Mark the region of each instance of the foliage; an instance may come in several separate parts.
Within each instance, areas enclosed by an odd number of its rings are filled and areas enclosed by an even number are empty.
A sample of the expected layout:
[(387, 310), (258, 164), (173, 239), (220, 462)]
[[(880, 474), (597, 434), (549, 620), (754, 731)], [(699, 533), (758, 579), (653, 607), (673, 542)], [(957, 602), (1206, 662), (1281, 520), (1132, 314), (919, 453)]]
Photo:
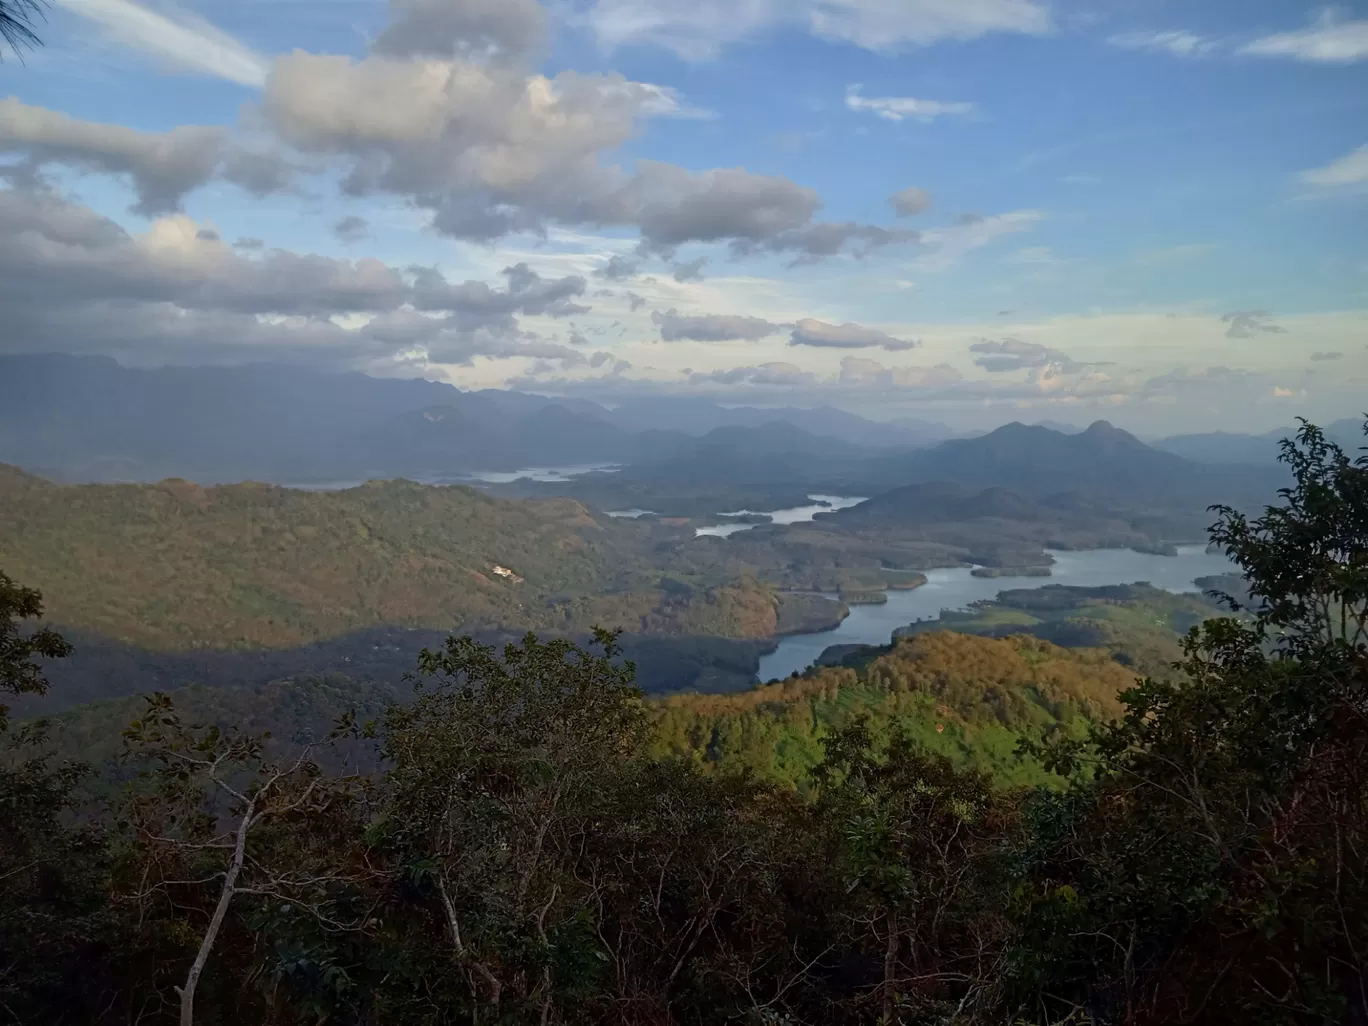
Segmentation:
[[(1105, 651), (1063, 650), (1035, 638), (920, 634), (855, 667), (834, 668), (750, 693), (645, 706), (611, 634), (599, 633), (594, 650), (530, 636), (500, 652), (464, 637), (421, 655), (413, 697), (363, 726), (344, 716), (338, 735), (376, 748), (374, 770), (358, 779), (303, 750), (282, 763), (262, 736), (189, 724), (162, 698), (128, 732), (132, 751), (152, 760), (110, 811), (80, 803), (80, 771), (29, 753), (41, 730), (12, 735), (1, 775), (0, 1009), (18, 1022), (436, 1026), (449, 1023), (684, 1024), (745, 1023), (1155, 1026), (1172, 1023), (1325, 1026), (1368, 1019), (1368, 644), (1359, 630), (1366, 466), (1349, 460), (1307, 428), (1287, 453), (1298, 479), (1279, 505), (1250, 523), (1225, 510), (1213, 531), (1246, 573), (1252, 616), (1211, 620), (1189, 632), (1179, 672), (1122, 689), (1125, 672)], [(994, 729), (1018, 741), (1031, 786), (1010, 787), (1010, 758), (972, 754), (996, 744)], [(13, 637), (25, 607), (12, 601), (6, 616)], [(21, 680), (36, 672), (28, 655), (14, 663)]]
[[(35, 590), (19, 586), (0, 570), (0, 695), (41, 695), (47, 692), (49, 685), (37, 658), (60, 659), (70, 654), (70, 646), (56, 631), (46, 627), (30, 631), (21, 631), (21, 620), (41, 618), (43, 610), (41, 595)], [(0, 732), (4, 729), (7, 719), (8, 707), (0, 703)]]
[(1359, 854), (1368, 840), (1368, 791), (1362, 770), (1368, 753), (1368, 646), (1355, 624), (1362, 599), (1361, 557), (1368, 547), (1365, 462), (1353, 463), (1309, 425), (1283, 450), (1297, 477), (1283, 504), (1253, 522), (1226, 508), (1212, 533), (1244, 570), (1256, 613), (1253, 621), (1212, 620), (1189, 635), (1180, 679), (1146, 681), (1123, 696), (1127, 715), (1094, 731), (1090, 740), (1036, 752), (1060, 767), (1092, 759), (1098, 771), (1096, 783), (1035, 802), (1030, 840), (1022, 846), (1016, 912), (1024, 933), (1016, 969), (1022, 995), (1049, 992), (1056, 1017), (1085, 1012), (1105, 1022), (1359, 1022), (1368, 1011), (1368, 877)]
[(1170, 593), (1143, 583), (1096, 587), (1051, 585), (1036, 589), (1014, 589), (1000, 592), (995, 600), (975, 603), (967, 610), (944, 610), (937, 619), (918, 622), (894, 632), (900, 637), (945, 630), (996, 637), (1027, 633), (1060, 646), (1105, 649), (1119, 662), (1139, 673), (1164, 674), (1183, 656), (1182, 638), (1190, 630), (1214, 614), (1210, 601), (1200, 596)]
[(18, 54), (24, 48), (40, 45), (40, 41), (32, 26), (38, 17), (42, 15), (46, 0), (0, 0), (0, 39)]
[[(708, 560), (685, 568), (686, 592), (662, 590), (661, 577), (671, 558), (658, 552), (647, 526), (595, 517), (573, 501), (509, 502), (466, 487), (428, 487), (404, 481), (377, 482), (339, 492), (307, 492), (251, 483), (210, 488), (175, 480), (155, 485), (98, 485), (62, 487), (0, 465), (0, 563), (42, 589), (55, 621), (150, 647), (177, 649), (301, 644), (376, 625), (471, 631), (511, 628), (584, 633), (596, 623), (612, 623), (639, 633), (769, 637), (776, 632), (775, 598), (737, 567)], [(523, 582), (496, 575), (495, 566), (511, 568)]]
[(1134, 675), (1100, 650), (1065, 650), (1029, 637), (992, 639), (942, 632), (907, 639), (857, 668), (818, 668), (805, 676), (731, 695), (685, 695), (666, 697), (648, 708), (656, 730), (652, 751), (659, 755), (683, 755), (708, 772), (746, 771), (791, 786), (804, 784), (823, 758), (826, 736), (863, 720), (880, 741), (899, 734), (915, 738), (921, 750), (989, 772), (1003, 785), (1059, 782), (1038, 763), (1015, 756), (1019, 738), (1040, 739), (1056, 731), (1081, 734), (1087, 723), (1101, 721), (1122, 711), (1116, 696), (1134, 682)]

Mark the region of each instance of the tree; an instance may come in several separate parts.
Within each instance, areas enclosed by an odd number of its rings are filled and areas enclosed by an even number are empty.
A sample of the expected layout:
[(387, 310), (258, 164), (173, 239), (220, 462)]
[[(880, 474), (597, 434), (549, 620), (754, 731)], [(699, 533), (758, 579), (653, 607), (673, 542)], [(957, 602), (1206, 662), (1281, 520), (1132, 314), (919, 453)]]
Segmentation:
[[(46, 723), (36, 722), (11, 729), (7, 706), (0, 702), (0, 1008), (21, 1021), (78, 1021), (104, 1000), (103, 990), (114, 981), (101, 969), (112, 926), (107, 907), (106, 845), (103, 832), (93, 824), (70, 821), (83, 804), (78, 790), (91, 771), (85, 764), (70, 760), (53, 763)], [(39, 659), (59, 659), (70, 653), (70, 645), (52, 628), (28, 629), (23, 621), (41, 617), (42, 601), (39, 592), (21, 586), (0, 571), (0, 694), (44, 694), (49, 686)], [(46, 1018), (62, 1006), (68, 1019)]]
[(17, 53), (24, 48), (40, 45), (41, 41), (33, 29), (33, 24), (42, 15), (47, 0), (0, 0), (0, 40), (7, 44)]
[[(586, 897), (575, 884), (571, 864), (588, 836), (607, 817), (614, 776), (642, 747), (644, 723), (632, 663), (618, 665), (616, 634), (597, 631), (598, 654), (561, 639), (543, 643), (531, 635), (499, 653), (468, 638), (450, 638), (444, 650), (422, 652), (413, 705), (392, 707), (375, 730), (388, 770), (374, 841), (391, 863), (396, 901), (408, 895), (409, 972), (420, 973), (451, 1008), (464, 1007), (471, 1017), (525, 1016), (545, 1022), (560, 1002), (571, 999), (595, 944)], [(433, 948), (433, 928), (445, 935), (445, 946)], [(454, 978), (466, 993), (446, 989)]]
[(1364, 634), (1365, 556), (1368, 552), (1368, 461), (1351, 459), (1305, 423), (1296, 440), (1283, 445), (1295, 482), (1255, 521), (1224, 507), (1211, 534), (1243, 569), (1252, 617), (1215, 619), (1192, 631), (1174, 677), (1145, 680), (1121, 697), (1127, 712), (1082, 744), (1062, 743), (1043, 754), (1065, 772), (1088, 765), (1094, 774), (1061, 795), (1039, 797), (1028, 809), (1029, 837), (1016, 858), (1020, 877), (1012, 910), (1021, 934), (1011, 972), (1022, 1007), (1048, 1008), (1051, 1022), (1086, 1013), (1093, 1021), (1127, 1023), (1255, 1021), (1288, 1025), (1368, 1022), (1368, 871), (1361, 854), (1368, 846), (1368, 639)]
[[(22, 621), (41, 618), (43, 608), (41, 595), (35, 590), (20, 586), (0, 570), (0, 694), (23, 695), (28, 694), (41, 695), (47, 692), (49, 685), (38, 658), (59, 659), (69, 655), (72, 647), (55, 630), (45, 627), (26, 632)], [(5, 729), (9, 707), (0, 702), (0, 730)]]
[(922, 754), (910, 738), (896, 733), (886, 744), (876, 744), (865, 721), (833, 733), (826, 741), (827, 757), (815, 774), (823, 790), (817, 806), (820, 818), (834, 834), (835, 863), (845, 882), (844, 918), (851, 948), (869, 960), (871, 985), (862, 997), (878, 1011), (878, 1021), (886, 1024), (991, 1012), (995, 1006), (1005, 950), (1005, 923), (999, 911), (1003, 903), (995, 863), (1010, 820), (1010, 803), (983, 773), (954, 768), (946, 758)]
[(236, 902), (273, 903), (295, 909), (338, 931), (358, 930), (366, 917), (338, 910), (337, 893), (354, 879), (340, 855), (360, 829), (350, 815), (350, 796), (346, 783), (326, 776), (314, 758), (323, 742), (306, 744), (285, 760), (272, 759), (268, 735), (257, 736), (184, 723), (166, 695), (153, 695), (142, 718), (125, 730), (127, 759), (150, 764), (130, 793), (123, 815), (133, 862), (126, 875), (132, 885), (124, 897), (142, 908), (140, 918), (181, 917), (190, 909), (208, 916), (204, 926), (185, 924), (185, 936), (199, 936), (183, 979), (176, 987), (180, 1026), (194, 1026), (196, 993)]
[[(1296, 484), (1279, 492), (1286, 505), (1270, 507), (1254, 521), (1230, 507), (1216, 507), (1221, 518), (1211, 531), (1212, 542), (1222, 547), (1244, 570), (1258, 625), (1276, 633), (1279, 643), (1293, 654), (1314, 652), (1327, 641), (1361, 650), (1368, 646), (1368, 454), (1353, 460), (1317, 427), (1304, 421), (1295, 440), (1283, 440), (1280, 459), (1290, 467)], [(1226, 602), (1237, 611), (1243, 604), (1226, 595)]]

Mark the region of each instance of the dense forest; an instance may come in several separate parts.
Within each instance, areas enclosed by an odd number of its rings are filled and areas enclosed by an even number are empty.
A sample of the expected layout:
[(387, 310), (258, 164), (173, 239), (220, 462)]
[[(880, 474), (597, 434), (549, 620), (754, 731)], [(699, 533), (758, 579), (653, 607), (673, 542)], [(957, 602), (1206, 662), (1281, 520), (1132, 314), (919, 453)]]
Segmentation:
[[(739, 696), (645, 702), (611, 632), (587, 646), (530, 636), (499, 651), (460, 636), (418, 654), (412, 695), (357, 702), (328, 691), (336, 724), (327, 734), (270, 736), (249, 718), (230, 730), (157, 695), (127, 725), (108, 717), (109, 760), (100, 767), (52, 752), (52, 725), (3, 717), (0, 730), (0, 1012), (16, 1023), (342, 1024), (551, 1023), (979, 1024), (1360, 1023), (1368, 1020), (1368, 893), (1368, 458), (1352, 459), (1308, 425), (1283, 451), (1296, 483), (1258, 518), (1222, 508), (1211, 534), (1246, 574), (1230, 613), (1192, 627), (1176, 664), (1139, 681), (1105, 648), (1064, 650), (1041, 638), (918, 633), (881, 652)], [(42, 595), (0, 575), (0, 688), (17, 696), (45, 691), (44, 666), (67, 655), (68, 642), (42, 622)], [(1053, 612), (1040, 607), (1016, 611), (1049, 625)]]

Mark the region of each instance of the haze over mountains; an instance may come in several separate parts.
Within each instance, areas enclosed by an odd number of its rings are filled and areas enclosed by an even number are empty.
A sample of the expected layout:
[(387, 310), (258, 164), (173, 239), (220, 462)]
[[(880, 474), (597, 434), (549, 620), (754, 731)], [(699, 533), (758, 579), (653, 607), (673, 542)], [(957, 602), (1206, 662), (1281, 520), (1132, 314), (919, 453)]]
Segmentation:
[[(1265, 490), (1280, 436), (1185, 435), (1147, 445), (1104, 422), (1082, 431), (1065, 424), (1010, 424), (980, 437), (952, 439), (950, 429), (927, 421), (874, 422), (837, 408), (733, 407), (683, 398), (639, 399), (611, 409), (590, 402), (499, 390), (464, 392), (445, 384), (416, 379), (386, 379), (277, 366), (126, 368), (105, 356), (0, 356), (0, 460), (61, 481), (152, 481), (181, 476), (204, 484), (245, 480), (296, 482), (396, 477), (458, 477), (469, 472), (605, 463), (630, 465), (631, 473), (581, 482), (571, 493), (609, 508), (639, 505), (629, 493), (632, 482), (655, 489), (667, 482), (683, 493), (701, 483), (785, 488), (790, 498), (806, 489), (868, 496), (914, 482), (945, 481), (979, 488), (999, 486), (1038, 496), (1084, 489), (1096, 494), (1204, 504), (1220, 492), (1239, 502)], [(1331, 432), (1352, 446), (1355, 423), (1332, 424)], [(530, 485), (513, 490), (544, 495), (549, 489)], [(1232, 464), (1217, 471), (1194, 464)]]
[(687, 400), (633, 403), (611, 410), (589, 402), (498, 390), (467, 392), (436, 382), (328, 373), (281, 366), (125, 368), (107, 357), (0, 356), (0, 460), (58, 479), (73, 481), (153, 481), (176, 475), (205, 483), (245, 480), (298, 481), (511, 470), (529, 466), (631, 461), (668, 455), (696, 436), (720, 428), (785, 423), (839, 439), (853, 446), (882, 447), (927, 444), (951, 435), (942, 425), (882, 425), (833, 408), (815, 410), (735, 408)]
[[(1265, 464), (1278, 456), (1281, 441), (1294, 435), (1296, 431), (1295, 425), (1256, 435), (1217, 432), (1171, 436), (1154, 443), (1156, 447), (1200, 463), (1253, 464)], [(1342, 419), (1322, 426), (1327, 438), (1351, 452), (1365, 445), (1362, 420)]]

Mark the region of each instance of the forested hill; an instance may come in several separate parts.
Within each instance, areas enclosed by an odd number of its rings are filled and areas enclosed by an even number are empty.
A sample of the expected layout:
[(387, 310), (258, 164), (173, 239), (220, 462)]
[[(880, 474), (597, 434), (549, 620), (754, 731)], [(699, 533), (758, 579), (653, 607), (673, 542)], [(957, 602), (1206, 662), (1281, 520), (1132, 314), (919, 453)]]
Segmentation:
[(0, 567), (43, 590), (52, 620), (150, 647), (292, 645), (381, 624), (459, 631), (491, 626), (580, 631), (601, 623), (635, 632), (711, 634), (727, 637), (769, 637), (777, 630), (774, 596), (747, 580), (718, 577), (662, 586), (662, 572), (651, 562), (651, 526), (597, 519), (571, 499), (507, 502), (466, 487), (427, 487), (404, 481), (376, 482), (340, 492), (308, 492), (255, 484), (204, 488), (180, 480), (148, 485), (59, 486), (0, 464)]
[(899, 641), (887, 652), (855, 668), (837, 667), (814, 670), (805, 676), (730, 695), (678, 695), (651, 705), (656, 755), (681, 755), (714, 771), (746, 771), (764, 779), (805, 787), (824, 755), (824, 739), (863, 720), (878, 738), (907, 735), (923, 749), (987, 772), (1003, 785), (1044, 783), (1052, 778), (1037, 762), (1021, 759), (1016, 748), (1021, 739), (1035, 740), (1059, 730), (1081, 734), (1089, 724), (1114, 718), (1122, 710), (1116, 696), (1136, 683), (1136, 675), (1102, 649), (1067, 649), (1027, 636), (993, 639), (941, 631)]

